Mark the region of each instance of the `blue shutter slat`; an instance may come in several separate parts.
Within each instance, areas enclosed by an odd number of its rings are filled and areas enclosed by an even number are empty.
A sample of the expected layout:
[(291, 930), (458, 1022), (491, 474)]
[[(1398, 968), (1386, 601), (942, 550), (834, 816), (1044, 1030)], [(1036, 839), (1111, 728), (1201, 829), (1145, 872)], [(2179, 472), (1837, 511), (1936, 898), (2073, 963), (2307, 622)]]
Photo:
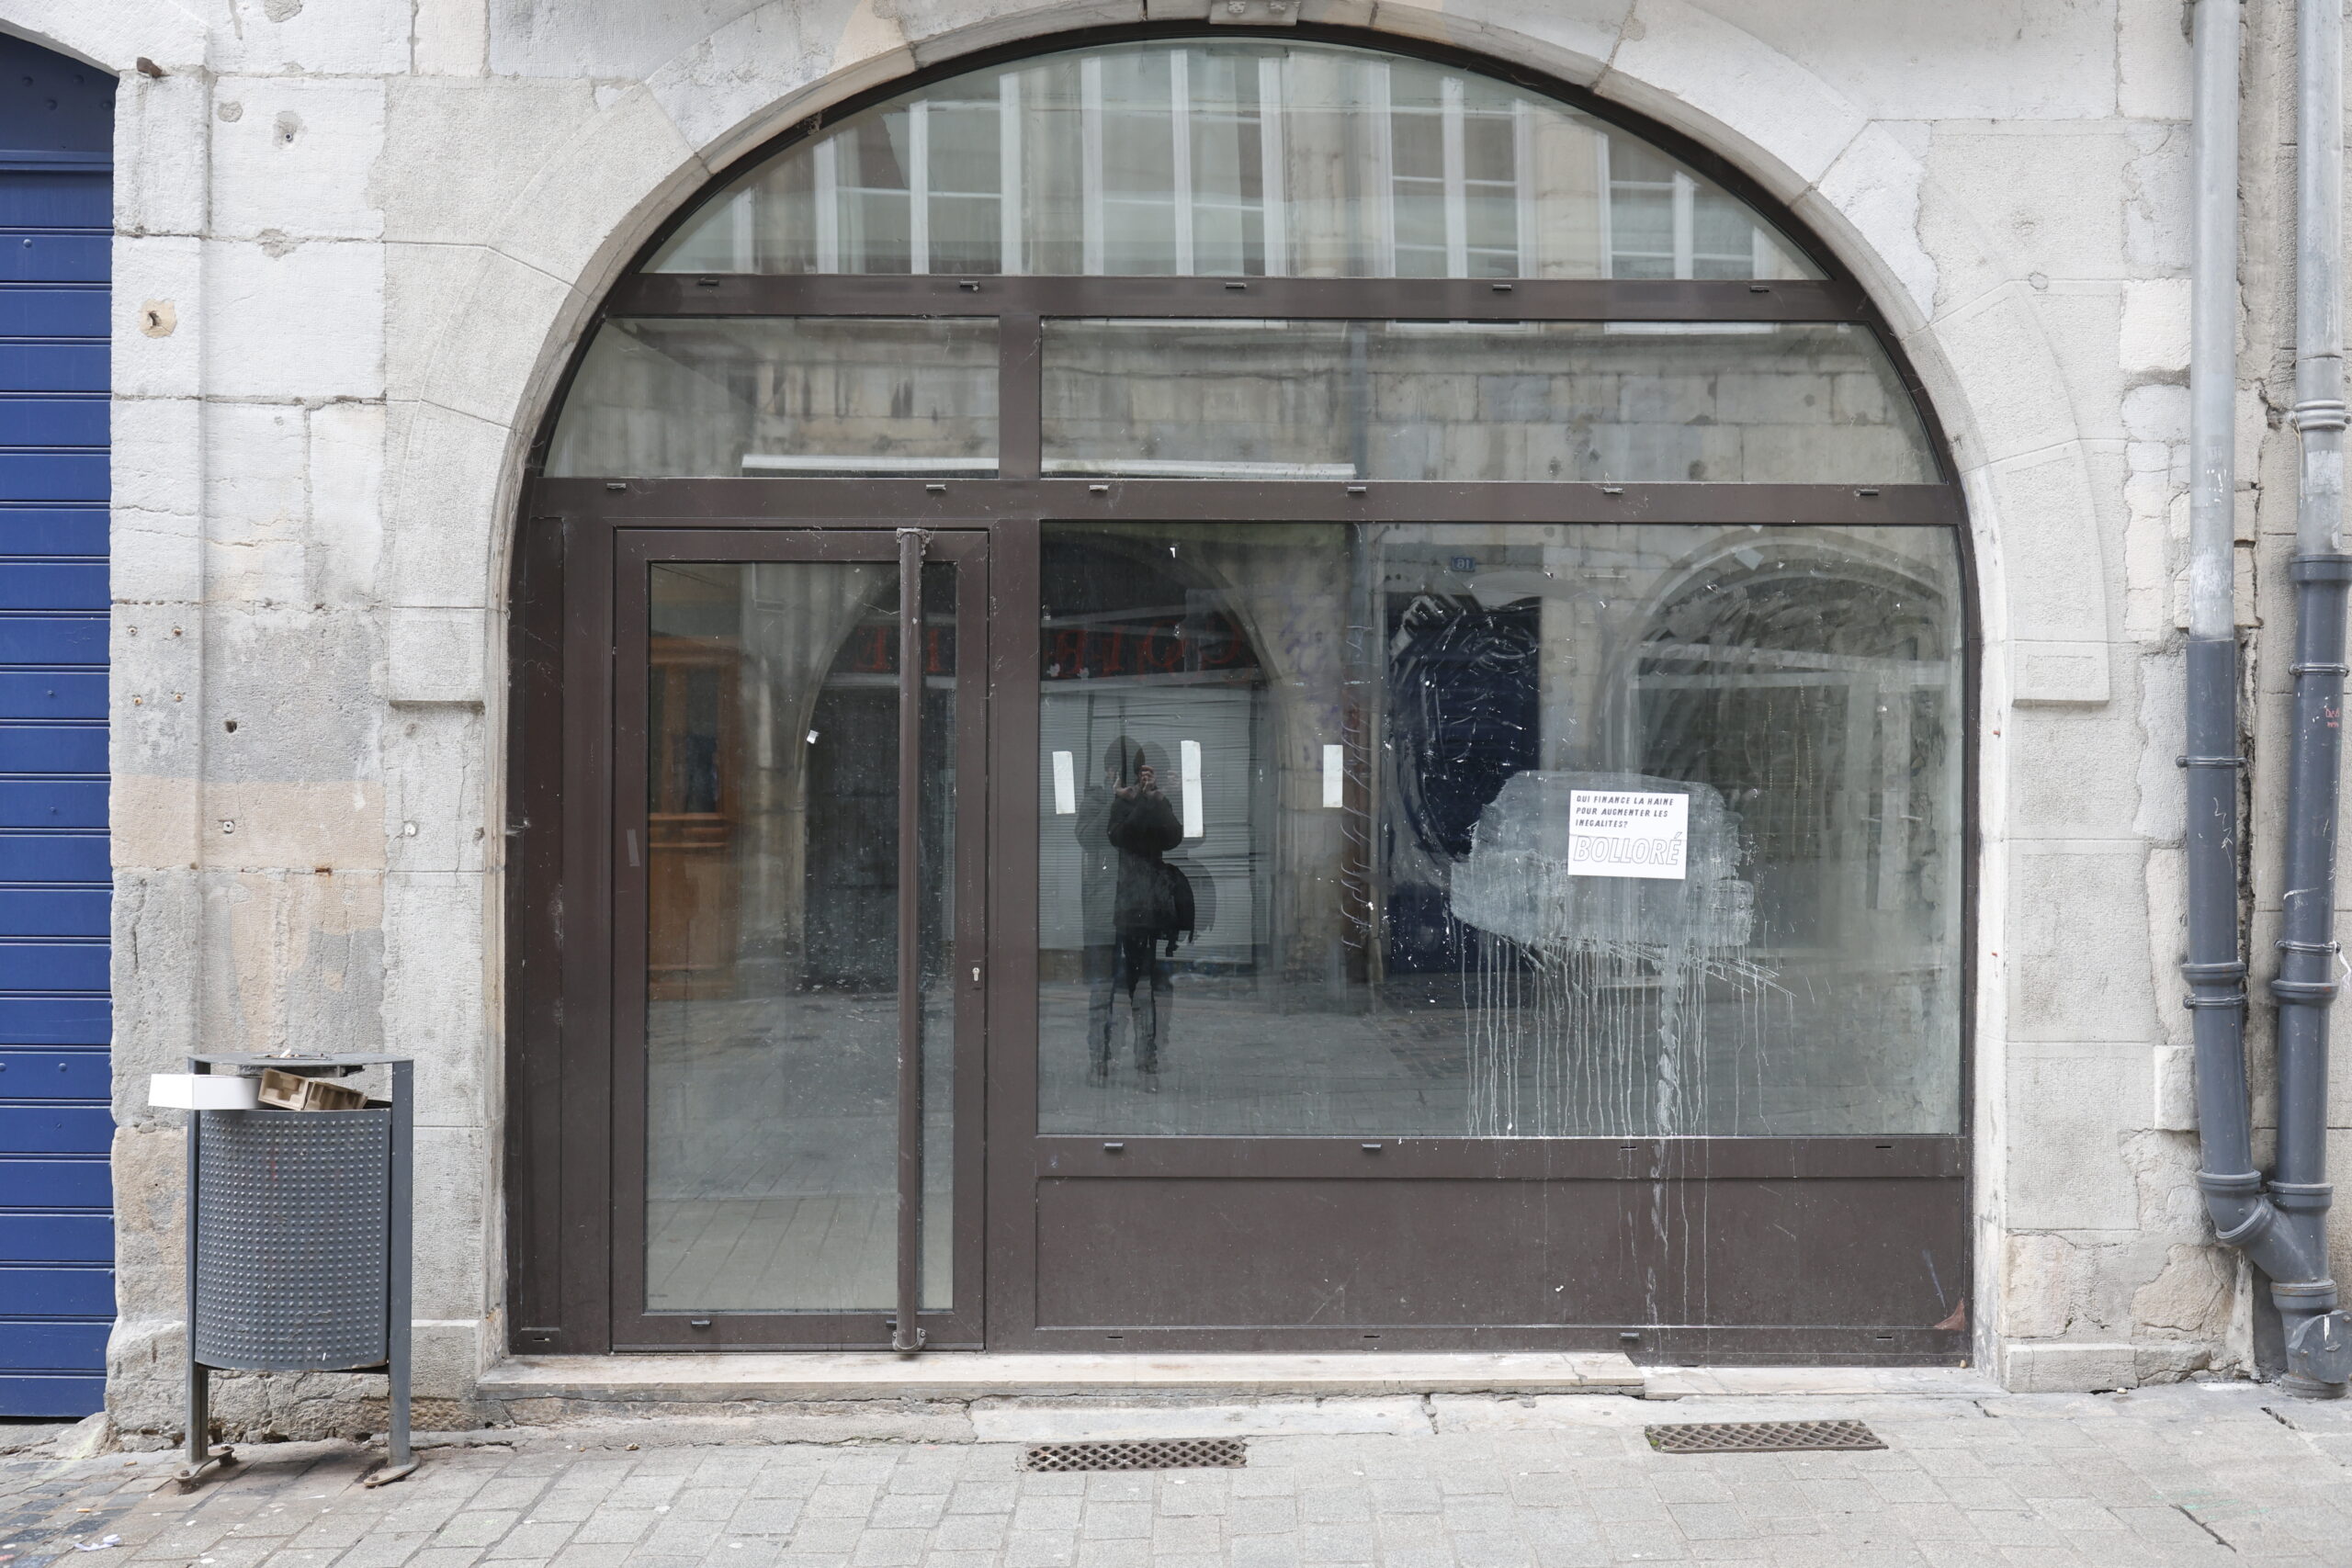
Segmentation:
[(30, 285), (0, 286), (0, 337), (54, 336), (105, 338), (110, 333), (107, 321), (111, 291), (100, 286), (62, 287)]
[(100, 557), (108, 553), (110, 513), (103, 506), (51, 507), (10, 506), (0, 496), (0, 556), (64, 556)]
[(111, 235), (14, 234), (0, 231), (0, 282), (107, 282), (110, 276)]
[(94, 615), (62, 616), (0, 615), (0, 663), (45, 665), (72, 664), (104, 665), (107, 660), (107, 623), (104, 617)]
[[(103, 996), (50, 994), (0, 995), (0, 1042), (14, 1045), (109, 1045), (111, 1039), (110, 998)], [(0, 1163), (0, 1179), (4, 1179), (6, 1165)]]
[(110, 1152), (113, 1126), (110, 1111), (107, 1108), (0, 1104), (0, 1154), (72, 1154), (102, 1155)]
[(104, 780), (0, 780), (0, 827), (73, 828), (103, 828), (107, 826), (108, 784)]
[(30, 718), (46, 719), (106, 718), (107, 711), (107, 676), (102, 671), (76, 670), (0, 671), (0, 720)]
[[(110, 1062), (101, 1051), (27, 1051), (0, 1048), (0, 1100), (107, 1100), (112, 1093)], [(51, 1206), (14, 1195), (9, 1190), (6, 1167), (0, 1165), (0, 1206)]]
[[(109, 404), (105, 398), (92, 394), (15, 393), (0, 395), (0, 447), (102, 447), (109, 440)], [(8, 295), (0, 288), (0, 305), (6, 305)]]
[(0, 450), (0, 492), (19, 500), (52, 502), (102, 501), (108, 495), (108, 460), (106, 451), (65, 450), (35, 451)]
[(110, 947), (106, 942), (61, 939), (52, 941), (7, 938), (0, 940), (0, 987), (23, 990), (38, 987), (63, 991), (104, 991), (109, 984)]
[[(38, 1322), (0, 1325), (0, 1366), (14, 1373), (64, 1371), (94, 1364), (93, 1358), (102, 1363), (108, 1325)], [(5, 1385), (7, 1377), (0, 1374), (0, 1385)], [(11, 1414), (0, 1404), (0, 1414)]]
[[(112, 1217), (102, 1214), (15, 1214), (0, 1213), (0, 1258), (61, 1263), (110, 1263), (112, 1259)], [(16, 1346), (0, 1351), (0, 1364), (28, 1365), (17, 1358)]]
[[(111, 888), (0, 887), (0, 938), (48, 936), (101, 938), (109, 936)], [(0, 1097), (8, 1093), (5, 1086), (0, 1086)]]
[(103, 1210), (111, 1206), (110, 1167), (106, 1157), (85, 1156), (73, 1158), (0, 1157), (0, 1207), (59, 1209), (74, 1208)]
[(107, 771), (107, 733), (103, 724), (85, 721), (49, 725), (0, 724), (0, 773), (98, 774)]
[(0, 340), (0, 391), (107, 391), (109, 384), (108, 370), (109, 349), (102, 343)]
[(112, 225), (110, 175), (106, 172), (0, 171), (0, 213), (9, 226), (23, 228), (73, 228), (109, 231)]
[(107, 562), (42, 559), (0, 563), (0, 610), (106, 610), (109, 605)]
[(0, 1317), (85, 1317), (111, 1315), (114, 1309), (113, 1271), (108, 1268), (17, 1266), (0, 1265)]
[[(111, 868), (107, 840), (105, 834), (66, 833), (55, 834), (0, 833), (0, 883), (110, 883)], [(39, 988), (51, 990), (74, 988), (47, 985)]]

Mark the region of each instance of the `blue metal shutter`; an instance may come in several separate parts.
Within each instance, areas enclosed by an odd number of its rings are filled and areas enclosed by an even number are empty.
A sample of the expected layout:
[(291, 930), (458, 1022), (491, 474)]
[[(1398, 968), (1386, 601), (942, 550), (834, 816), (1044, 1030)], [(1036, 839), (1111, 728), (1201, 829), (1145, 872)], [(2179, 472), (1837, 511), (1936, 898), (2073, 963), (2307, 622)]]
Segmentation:
[(82, 1416), (103, 1405), (105, 1346), (114, 1312), (108, 975), (111, 884), (107, 840), (108, 349), (113, 78), (15, 38), (0, 36), (0, 1416)]

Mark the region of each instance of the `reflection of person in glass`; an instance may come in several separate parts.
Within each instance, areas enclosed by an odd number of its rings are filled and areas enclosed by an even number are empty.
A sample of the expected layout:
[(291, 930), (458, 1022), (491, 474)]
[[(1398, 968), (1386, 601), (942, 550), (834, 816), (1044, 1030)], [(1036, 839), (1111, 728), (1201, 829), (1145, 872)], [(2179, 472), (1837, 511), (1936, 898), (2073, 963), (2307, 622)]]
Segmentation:
[(1082, 852), (1081, 910), (1085, 935), (1084, 964), (1089, 989), (1089, 1034), (1091, 1077), (1107, 1082), (1112, 1054), (1114, 1001), (1120, 993), (1129, 998), (1136, 1062), (1148, 1089), (1156, 1089), (1161, 1047), (1166, 1043), (1173, 998), (1169, 964), (1156, 951), (1162, 941), (1172, 948), (1182, 921), (1163, 854), (1182, 843), (1182, 829), (1174, 807), (1158, 784), (1164, 761), (1156, 746), (1138, 746), (1122, 737), (1106, 755), (1102, 784), (1089, 787), (1076, 827)]

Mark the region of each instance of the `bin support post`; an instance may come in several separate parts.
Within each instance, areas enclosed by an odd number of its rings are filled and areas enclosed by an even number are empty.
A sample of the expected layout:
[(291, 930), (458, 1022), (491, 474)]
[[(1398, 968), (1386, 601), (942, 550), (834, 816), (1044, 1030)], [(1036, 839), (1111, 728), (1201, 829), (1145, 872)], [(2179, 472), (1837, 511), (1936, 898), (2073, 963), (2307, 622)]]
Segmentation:
[(365, 1484), (373, 1487), (401, 1480), (418, 1468), (412, 1450), (412, 1348), (413, 1128), (412, 1096), (413, 1064), (405, 1060), (391, 1063), (393, 1098), (390, 1172), (388, 1325), (389, 1421), (387, 1463), (366, 1478)]
[[(201, 1114), (190, 1111), (187, 1129), (186, 1325), (187, 1346), (187, 1464), (175, 1477), (182, 1492), (193, 1491), (215, 1466), (225, 1467), (235, 1462), (232, 1446), (213, 1446), (209, 1439), (209, 1368), (198, 1359), (196, 1353), (198, 1298), (197, 1280), (197, 1224)], [(210, 1065), (190, 1056), (186, 1063), (192, 1073), (209, 1074)]]

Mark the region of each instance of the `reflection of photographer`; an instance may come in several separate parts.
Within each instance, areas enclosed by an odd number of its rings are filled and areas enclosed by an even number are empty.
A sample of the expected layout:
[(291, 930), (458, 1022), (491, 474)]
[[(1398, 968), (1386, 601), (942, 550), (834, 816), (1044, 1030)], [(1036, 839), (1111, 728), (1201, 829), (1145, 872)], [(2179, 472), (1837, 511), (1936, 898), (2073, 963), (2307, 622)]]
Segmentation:
[[(1092, 1077), (1106, 1081), (1110, 1066), (1113, 1003), (1121, 993), (1129, 998), (1136, 1065), (1152, 1090), (1172, 1010), (1172, 986), (1168, 964), (1158, 949), (1163, 942), (1171, 956), (1178, 935), (1194, 925), (1191, 884), (1163, 855), (1182, 842), (1182, 828), (1175, 807), (1159, 785), (1165, 761), (1158, 746), (1138, 746), (1122, 737), (1106, 756), (1102, 784), (1090, 789), (1076, 829), (1085, 856), (1082, 897), (1090, 998), (1089, 1033)], [(1107, 933), (1102, 917), (1105, 892), (1110, 908)]]

